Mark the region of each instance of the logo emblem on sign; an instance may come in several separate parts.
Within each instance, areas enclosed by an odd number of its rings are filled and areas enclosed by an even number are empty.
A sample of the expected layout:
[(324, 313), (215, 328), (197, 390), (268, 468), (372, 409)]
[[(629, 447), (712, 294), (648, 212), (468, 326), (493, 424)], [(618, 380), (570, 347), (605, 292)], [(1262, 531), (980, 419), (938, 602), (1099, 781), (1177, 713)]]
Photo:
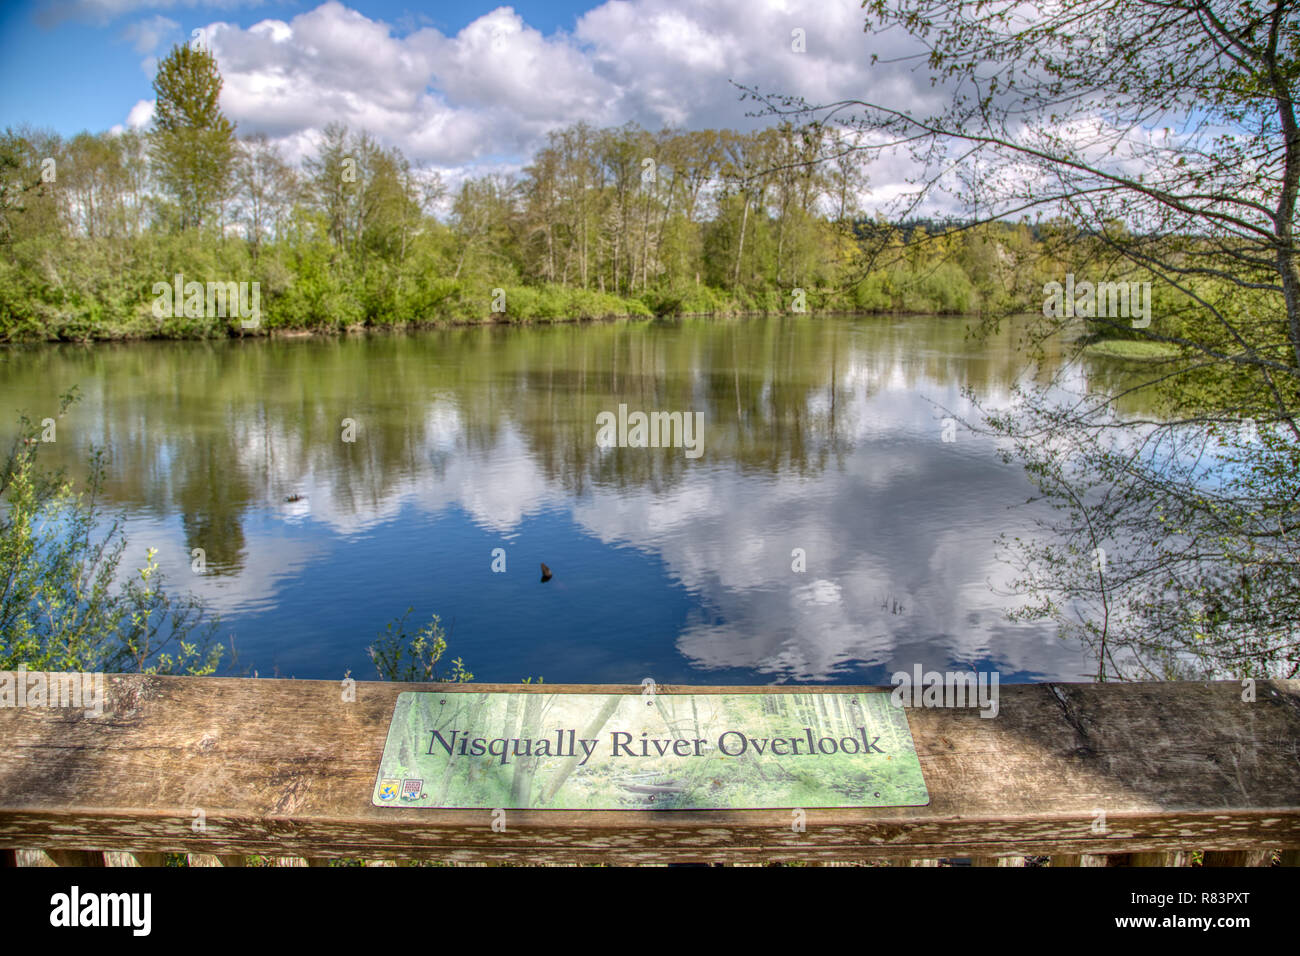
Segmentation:
[(412, 778), (407, 778), (402, 781), (401, 796), (403, 800), (416, 800), (420, 798), (422, 794), (422, 787), (423, 783), (422, 779)]
[(380, 781), (378, 793), (378, 799), (385, 801), (390, 801), (396, 799), (398, 795), (398, 791), (399, 781), (394, 778), (385, 778)]

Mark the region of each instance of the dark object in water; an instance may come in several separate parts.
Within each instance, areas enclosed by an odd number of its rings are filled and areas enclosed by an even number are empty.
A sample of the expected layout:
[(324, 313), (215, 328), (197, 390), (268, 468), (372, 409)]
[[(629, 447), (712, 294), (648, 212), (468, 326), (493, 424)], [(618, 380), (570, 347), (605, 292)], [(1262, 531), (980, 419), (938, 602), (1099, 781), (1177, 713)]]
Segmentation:
[(283, 499), (287, 503), (294, 503), (305, 499), (306, 495), (296, 494), (292, 494)]
[(542, 575), (541, 582), (546, 582), (550, 580), (552, 576), (552, 573), (550, 569), (544, 562), (540, 564)]

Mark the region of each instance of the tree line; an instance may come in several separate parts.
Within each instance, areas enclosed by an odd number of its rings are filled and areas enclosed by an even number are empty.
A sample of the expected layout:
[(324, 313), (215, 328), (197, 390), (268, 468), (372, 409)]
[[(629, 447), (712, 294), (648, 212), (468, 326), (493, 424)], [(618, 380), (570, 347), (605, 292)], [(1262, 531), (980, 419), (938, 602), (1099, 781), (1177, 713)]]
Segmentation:
[[(0, 137), (0, 340), (210, 336), (246, 332), (221, 316), (152, 316), (150, 288), (179, 274), (202, 281), (255, 281), (261, 285), (262, 329), (416, 325), (427, 322), (817, 310), (962, 312), (1033, 299), (1017, 267), (1036, 243), (1027, 227), (1001, 224), (936, 237), (922, 225), (890, 226), (862, 215), (868, 176), (853, 137), (828, 125), (784, 123), (752, 132), (592, 127), (582, 122), (553, 132), (520, 171), (467, 178), (451, 191), (442, 178), (366, 132), (327, 124), (313, 152), (295, 165), (265, 133), (241, 136), (220, 110), (221, 73), (209, 51), (181, 46), (161, 62), (155, 82), (157, 108), (149, 129), (60, 136), (49, 131), (9, 128)], [(862, 269), (864, 238), (884, 229), (896, 254), (876, 269)]]

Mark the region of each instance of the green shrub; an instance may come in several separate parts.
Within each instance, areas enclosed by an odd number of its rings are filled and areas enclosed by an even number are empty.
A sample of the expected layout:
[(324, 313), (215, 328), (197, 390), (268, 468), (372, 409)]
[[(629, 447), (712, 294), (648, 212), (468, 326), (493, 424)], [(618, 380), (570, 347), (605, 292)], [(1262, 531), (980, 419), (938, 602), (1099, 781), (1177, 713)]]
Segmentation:
[[(198, 598), (169, 596), (151, 548), (144, 567), (122, 583), (117, 574), (126, 545), (119, 520), (107, 521), (97, 505), (103, 478), (102, 455), (92, 452), (86, 491), (76, 492), (66, 476), (39, 468), (40, 429), (24, 416), (0, 476), (0, 494), (5, 506), (0, 525), (0, 576), (8, 585), (0, 594), (0, 669), (68, 670), (87, 671), (208, 674), (215, 671), (223, 648), (211, 641), (217, 622)], [(75, 398), (71, 392), (62, 398), (60, 418)]]
[(426, 625), (413, 635), (406, 632), (406, 621), (414, 609), (409, 607), (404, 614), (387, 625), (367, 651), (380, 677), (385, 680), (409, 682), (433, 682), (446, 681), (462, 683), (471, 681), (474, 675), (464, 669), (462, 658), (453, 659), (451, 672), (445, 676), (438, 675), (437, 666), (447, 648), (446, 637), (438, 615), (434, 614)]

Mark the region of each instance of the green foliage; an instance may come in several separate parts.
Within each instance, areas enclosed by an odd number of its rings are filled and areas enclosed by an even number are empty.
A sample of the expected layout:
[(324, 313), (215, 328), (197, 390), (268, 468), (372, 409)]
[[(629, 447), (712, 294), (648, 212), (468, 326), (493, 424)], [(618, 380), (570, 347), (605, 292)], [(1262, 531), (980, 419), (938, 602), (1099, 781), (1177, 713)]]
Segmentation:
[[(119, 671), (204, 675), (215, 671), (223, 648), (210, 642), (216, 625), (199, 599), (169, 596), (151, 548), (137, 577), (118, 585), (118, 569), (127, 545), (119, 521), (106, 519), (97, 504), (104, 473), (103, 453), (93, 451), (85, 490), (77, 491), (64, 475), (41, 470), (37, 457), (48, 423), (37, 425), (24, 416), (0, 477), (0, 492), (6, 511), (0, 522), (0, 578), (6, 585), (0, 596), (0, 670), (23, 665), (40, 670)], [(77, 397), (70, 392), (62, 399), (60, 417)]]
[(413, 635), (406, 631), (406, 622), (414, 608), (409, 608), (402, 616), (390, 622), (367, 651), (381, 679), (406, 682), (468, 682), (473, 680), (473, 674), (464, 669), (462, 658), (452, 659), (452, 670), (445, 677), (438, 674), (437, 665), (447, 649), (446, 636), (438, 615), (434, 614), (426, 625)]
[[(539, 322), (593, 318), (789, 312), (800, 289), (806, 310), (942, 314), (1039, 309), (1044, 282), (1063, 278), (1069, 253), (1087, 250), (1095, 259), (1105, 244), (1067, 224), (984, 223), (962, 229), (935, 223), (890, 224), (861, 218), (857, 204), (867, 181), (859, 152), (846, 146), (843, 132), (819, 123), (778, 126), (746, 133), (726, 130), (648, 132), (634, 125), (600, 131), (582, 124), (554, 132), (520, 176), (489, 175), (462, 182), (445, 223), (433, 215), (442, 181), (364, 132), (328, 123), (315, 154), (294, 170), (263, 135), (239, 141), (219, 108), (221, 76), (209, 51), (178, 46), (158, 65), (156, 123), (149, 133), (81, 134), (65, 142), (52, 133), (9, 129), (0, 138), (0, 342), (134, 338), (200, 338), (309, 329), (323, 331), (465, 322)], [(259, 329), (246, 331), (235, 317), (154, 317), (152, 287), (179, 274), (188, 280), (258, 282), (261, 292)], [(1194, 328), (1197, 299), (1222, 291), (1210, 281), (1184, 293), (1158, 282), (1153, 291), (1165, 335)], [(1091, 322), (1086, 330), (1091, 339), (1141, 338), (1128, 324)], [(43, 162), (58, 159), (58, 182), (43, 181)], [(493, 311), (496, 289), (505, 291), (505, 312)], [(1121, 228), (1107, 222), (1103, 230), (1112, 240)]]
[[(471, 322), (528, 323), (595, 318), (789, 312), (800, 288), (808, 310), (950, 313), (1032, 301), (1020, 290), (1006, 291), (1004, 262), (1021, 235), (1011, 227), (989, 226), (951, 239), (940, 231), (898, 231), (884, 260), (867, 276), (858, 275), (864, 245), (847, 191), (866, 180), (843, 156), (819, 164), (818, 151), (834, 151), (826, 131), (786, 128), (754, 132), (650, 133), (634, 126), (598, 131), (581, 125), (555, 134), (521, 177), (488, 176), (464, 182), (444, 223), (431, 214), (442, 182), (364, 133), (330, 123), (315, 154), (294, 170), (264, 136), (238, 142), (217, 104), (222, 79), (206, 50), (178, 47), (159, 65), (159, 118), (149, 134), (81, 135), (65, 142), (52, 134), (8, 130), (0, 140), (0, 342), (186, 338)], [(188, 280), (259, 283), (261, 326), (247, 331), (236, 317), (153, 315), (153, 287), (180, 274)], [(41, 162), (46, 153), (59, 159), (58, 183), (42, 183)], [(656, 179), (643, 182), (640, 156), (656, 159)], [(505, 312), (494, 311), (497, 288), (505, 291)], [(705, 186), (723, 184), (716, 200)]]
[(1178, 357), (1179, 351), (1177, 347), (1158, 342), (1118, 339), (1120, 340), (1105, 340), (1091, 343), (1086, 346), (1085, 353), (1094, 356), (1131, 360), (1165, 360)]
[(160, 63), (153, 86), (156, 96), (154, 127), (150, 137), (150, 154), (158, 179), (179, 208), (181, 228), (200, 227), (209, 220), (227, 188), (235, 152), (234, 126), (221, 112), (219, 104), (222, 81), (214, 56), (205, 49), (177, 45)]

